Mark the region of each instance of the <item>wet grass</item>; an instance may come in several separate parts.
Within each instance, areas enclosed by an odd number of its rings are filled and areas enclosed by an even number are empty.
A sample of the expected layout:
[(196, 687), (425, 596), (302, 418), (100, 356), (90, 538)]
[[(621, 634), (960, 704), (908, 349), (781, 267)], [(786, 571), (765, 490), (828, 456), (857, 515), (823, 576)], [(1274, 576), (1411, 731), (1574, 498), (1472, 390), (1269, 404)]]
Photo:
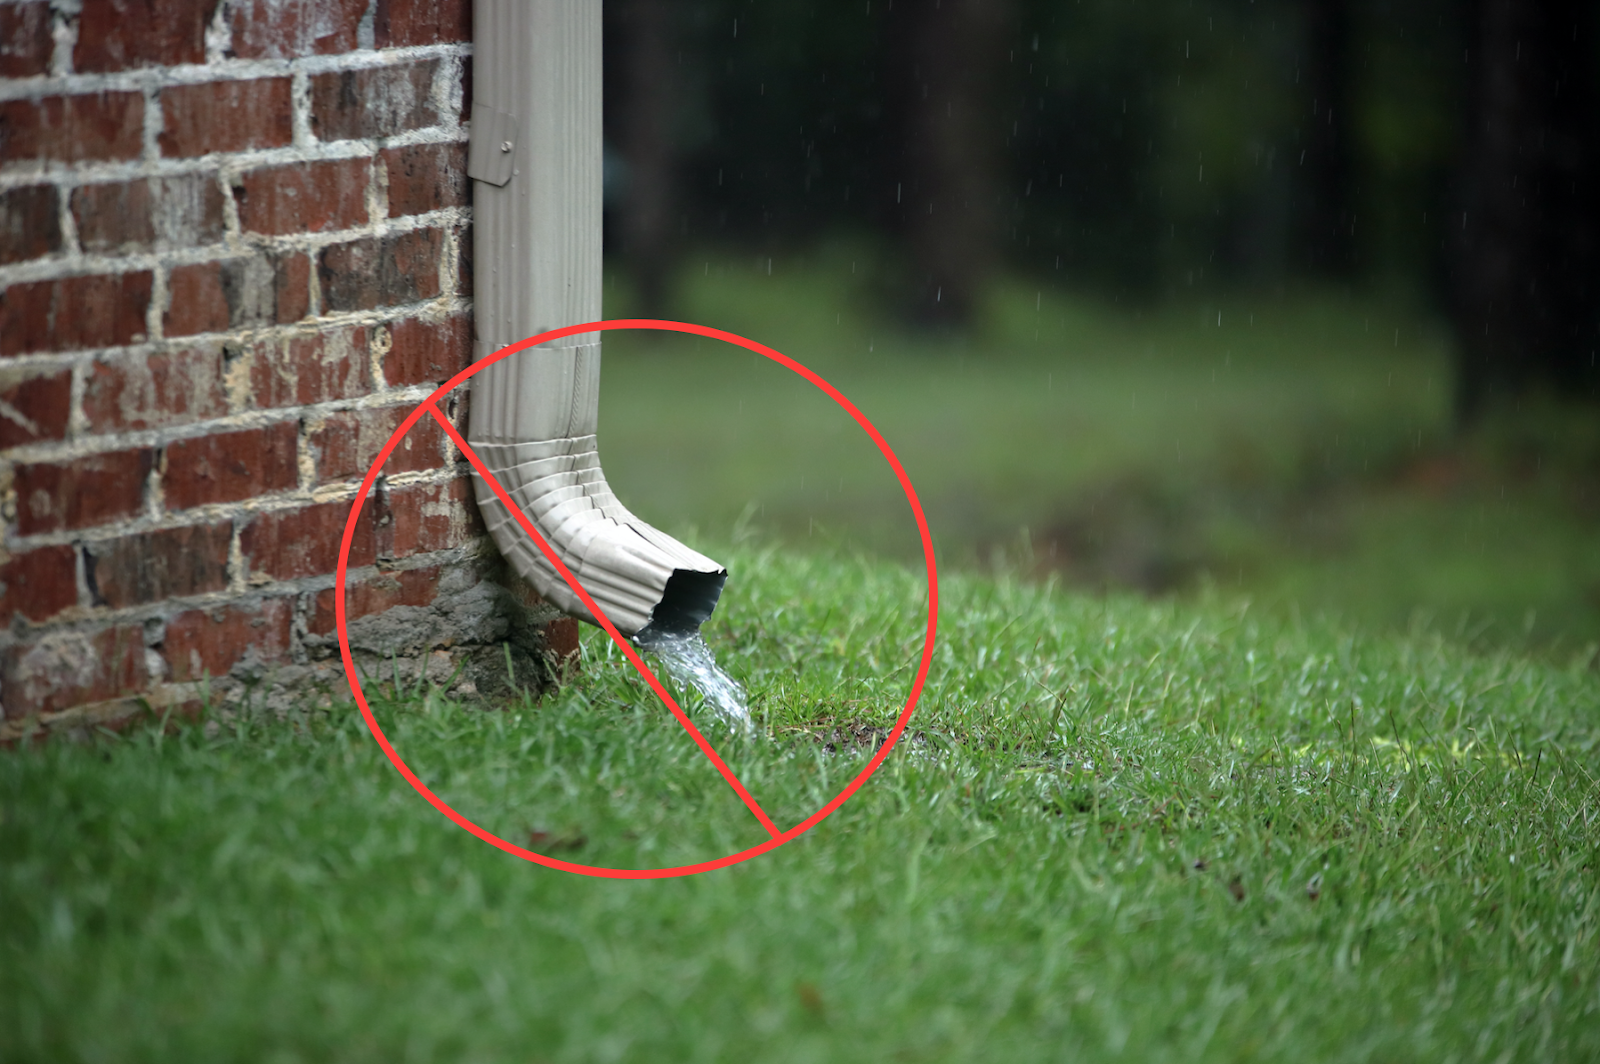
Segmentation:
[[(912, 333), (886, 319), (872, 297), (879, 268), (865, 247), (827, 246), (802, 257), (696, 259), (681, 277), (680, 316), (757, 338), (817, 369), (871, 416), (907, 465), (947, 563), (983, 569), (995, 555), (1085, 589), (1121, 589), (1194, 598), (1210, 587), (1247, 596), (1280, 617), (1325, 612), (1379, 631), (1433, 630), (1471, 646), (1568, 655), (1600, 644), (1600, 432), (1591, 413), (1529, 406), (1462, 440), (1450, 425), (1450, 336), (1442, 321), (1402, 301), (1325, 291), (1181, 293), (1155, 306), (1073, 296), (1063, 287), (1017, 277), (995, 288), (979, 328), (967, 338)], [(627, 504), (665, 528), (697, 527), (723, 537), (742, 519), (800, 549), (831, 542), (910, 559), (919, 551), (902, 495), (869, 440), (821, 394), (779, 368), (724, 344), (609, 334), (601, 417), (607, 475)], [(626, 286), (614, 281), (606, 312), (628, 314)]]
[[(1215, 595), (1180, 604), (1072, 594), (1038, 582), (964, 574), (945, 578), (940, 637), (914, 733), (852, 801), (804, 838), (743, 865), (685, 879), (621, 884), (537, 868), (472, 839), (429, 808), (395, 773), (348, 706), (283, 722), (245, 717), (0, 754), (0, 1060), (372, 1060), (1591, 1060), (1600, 1055), (1600, 720), (1600, 673), (1501, 653), (1468, 654), (1436, 635), (1372, 637), (1324, 621), (1289, 622)], [(384, 726), (412, 767), (457, 809), (507, 838), (583, 863), (637, 868), (700, 861), (757, 843), (765, 834), (614, 652), (587, 633), (585, 674), (557, 695), (487, 713), (420, 692), (373, 691)], [(712, 548), (735, 573), (707, 635), (724, 665), (747, 685), (762, 734), (748, 743), (712, 730), (729, 762), (781, 826), (804, 818), (857, 771), (901, 707), (920, 645), (925, 586), (897, 565), (745, 544)]]

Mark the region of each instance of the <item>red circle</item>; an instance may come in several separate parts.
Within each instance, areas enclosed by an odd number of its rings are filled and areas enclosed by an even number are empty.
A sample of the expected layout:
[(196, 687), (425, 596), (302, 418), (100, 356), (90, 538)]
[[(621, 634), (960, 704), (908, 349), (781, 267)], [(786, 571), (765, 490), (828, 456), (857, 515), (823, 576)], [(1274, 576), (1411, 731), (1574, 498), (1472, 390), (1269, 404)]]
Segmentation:
[[(721, 330), (693, 324), (649, 319), (621, 319), (570, 326), (542, 333), (496, 351), (455, 375), (407, 416), (381, 450), (366, 475), (351, 508), (341, 542), (336, 573), (336, 623), (340, 647), (351, 690), (371, 733), (400, 774), (432, 805), (461, 828), (504, 851), (545, 866), (584, 875), (616, 879), (655, 879), (690, 875), (736, 864), (792, 841), (833, 813), (869, 779), (897, 744), (919, 700), (931, 662), (937, 623), (937, 571), (931, 537), (921, 505), (908, 476), (892, 449), (868, 418), (831, 384), (800, 363), (758, 342)], [(919, 531), (928, 569), (928, 625), (920, 664), (903, 710), (875, 757), (831, 801), (798, 825), (748, 849), (696, 864), (657, 869), (621, 869), (579, 864), (539, 854), (501, 839), (456, 811), (428, 788), (405, 764), (376, 721), (362, 690), (348, 638), (345, 595), (349, 553), (361, 510), (381, 470), (400, 440), (434, 404), (483, 368), (527, 348), (559, 338), (588, 332), (647, 329), (687, 333), (735, 344), (779, 363), (812, 383), (852, 416), (880, 449), (904, 489)]]

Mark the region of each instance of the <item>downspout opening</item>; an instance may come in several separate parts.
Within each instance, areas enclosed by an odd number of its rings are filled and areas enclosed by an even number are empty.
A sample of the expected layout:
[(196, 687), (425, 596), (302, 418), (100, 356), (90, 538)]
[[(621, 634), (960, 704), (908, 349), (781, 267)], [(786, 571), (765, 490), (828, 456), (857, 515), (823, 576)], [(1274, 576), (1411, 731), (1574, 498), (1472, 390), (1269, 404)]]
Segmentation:
[(646, 646), (693, 635), (712, 614), (728, 575), (726, 570), (711, 573), (677, 568), (668, 579), (662, 598), (652, 611), (650, 623), (634, 636), (636, 644)]

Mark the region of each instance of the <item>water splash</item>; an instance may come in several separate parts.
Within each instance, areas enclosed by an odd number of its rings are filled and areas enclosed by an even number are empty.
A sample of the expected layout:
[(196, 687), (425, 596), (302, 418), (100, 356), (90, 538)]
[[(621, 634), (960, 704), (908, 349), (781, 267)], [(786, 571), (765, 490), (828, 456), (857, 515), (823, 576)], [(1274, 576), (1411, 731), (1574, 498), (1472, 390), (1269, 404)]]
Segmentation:
[(645, 648), (659, 659), (665, 671), (680, 690), (687, 686), (698, 690), (704, 704), (709, 707), (726, 723), (742, 731), (749, 731), (751, 720), (742, 687), (718, 666), (709, 647), (697, 632), (657, 637)]

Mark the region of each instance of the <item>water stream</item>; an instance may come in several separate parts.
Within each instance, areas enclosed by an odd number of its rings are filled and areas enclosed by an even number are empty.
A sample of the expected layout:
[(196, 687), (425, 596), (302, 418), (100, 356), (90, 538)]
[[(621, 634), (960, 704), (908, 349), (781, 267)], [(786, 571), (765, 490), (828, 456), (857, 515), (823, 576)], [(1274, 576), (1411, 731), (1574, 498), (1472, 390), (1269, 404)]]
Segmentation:
[(668, 676), (680, 691), (690, 686), (699, 693), (704, 704), (713, 710), (722, 721), (741, 731), (748, 731), (751, 722), (742, 687), (718, 666), (709, 647), (696, 631), (688, 634), (657, 637), (645, 649), (658, 658)]

